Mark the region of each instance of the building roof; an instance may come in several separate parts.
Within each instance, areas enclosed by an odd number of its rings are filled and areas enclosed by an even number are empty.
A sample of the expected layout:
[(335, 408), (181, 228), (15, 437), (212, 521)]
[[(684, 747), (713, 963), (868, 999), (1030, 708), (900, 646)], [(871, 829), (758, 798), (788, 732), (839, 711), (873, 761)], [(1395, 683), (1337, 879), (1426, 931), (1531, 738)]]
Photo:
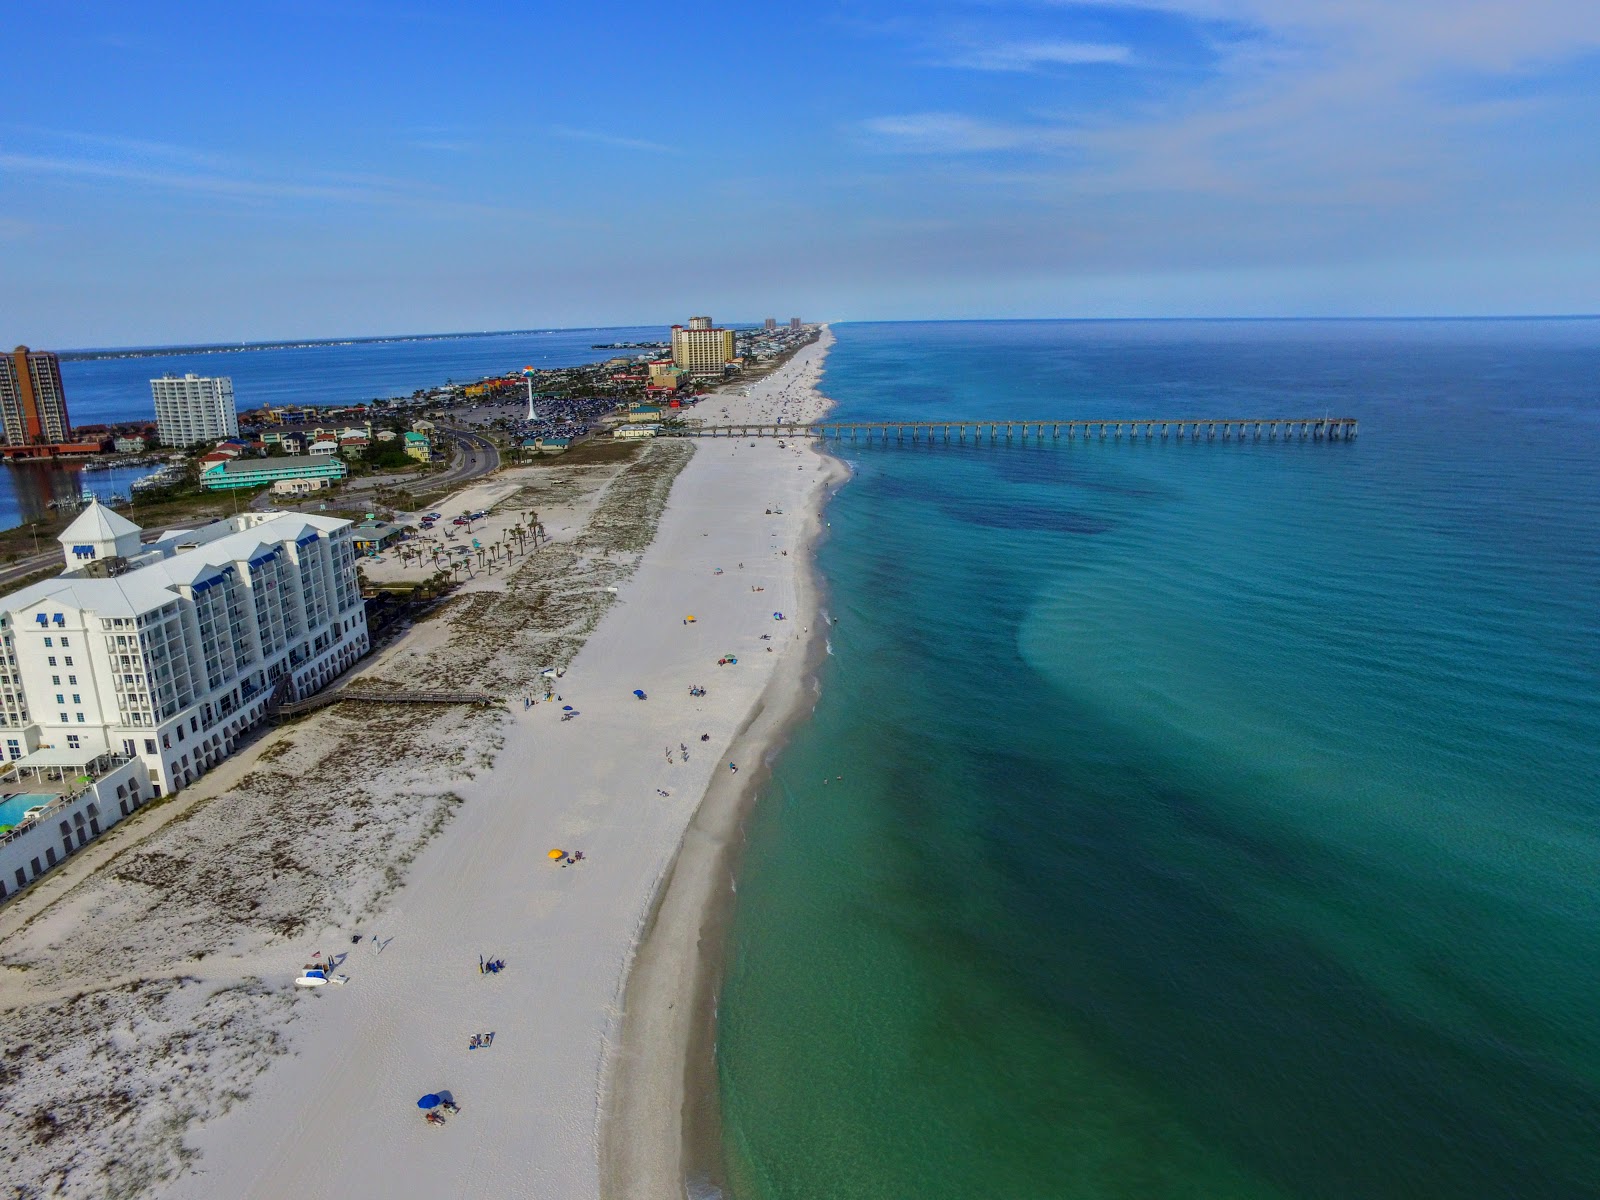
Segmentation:
[(219, 475), (238, 476), (269, 473), (274, 474), (286, 472), (293, 473), (302, 471), (325, 472), (330, 461), (329, 456), (287, 455), (276, 458), (252, 459), (246, 461), (228, 460), (206, 469), (203, 474), (213, 476)]
[(355, 539), (359, 541), (380, 541), (391, 536), (398, 536), (404, 532), (404, 527), (399, 525), (375, 521), (364, 521), (353, 528), (352, 532)]
[(20, 611), (47, 601), (95, 612), (100, 616), (135, 616), (157, 610), (179, 598), (178, 585), (196, 586), (221, 577), (223, 568), (261, 558), (283, 542), (321, 536), (350, 524), (345, 520), (310, 514), (273, 513), (247, 515), (214, 522), (198, 529), (173, 531), (145, 548), (126, 573), (107, 578), (71, 573), (37, 583), (0, 598), (0, 610)]
[(95, 499), (63, 532), (57, 539), (63, 544), (110, 542), (128, 534), (139, 535), (142, 531), (140, 527)]

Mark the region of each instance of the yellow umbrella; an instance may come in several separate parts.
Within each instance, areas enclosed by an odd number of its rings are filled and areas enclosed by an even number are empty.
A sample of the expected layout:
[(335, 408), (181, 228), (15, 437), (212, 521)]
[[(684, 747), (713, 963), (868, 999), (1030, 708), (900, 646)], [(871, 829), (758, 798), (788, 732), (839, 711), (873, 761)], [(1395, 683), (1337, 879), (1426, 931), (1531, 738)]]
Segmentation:
[(553, 861), (557, 861), (566, 857), (565, 851), (560, 849), (551, 849), (548, 853), (548, 858)]
[(696, 622), (696, 618), (693, 614), (685, 616), (686, 622)]

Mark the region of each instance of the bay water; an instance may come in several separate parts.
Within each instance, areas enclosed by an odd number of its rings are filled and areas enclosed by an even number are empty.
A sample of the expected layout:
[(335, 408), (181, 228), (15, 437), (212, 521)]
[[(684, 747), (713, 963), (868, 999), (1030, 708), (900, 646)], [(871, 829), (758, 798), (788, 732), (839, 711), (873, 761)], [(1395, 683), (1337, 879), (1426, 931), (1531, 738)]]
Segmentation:
[(1354, 443), (1129, 440), (839, 448), (854, 476), (832, 502), (819, 559), (834, 623), (816, 711), (783, 753), (751, 819), (717, 1017), (726, 1186), (738, 1200), (958, 1197), (1563, 1198), (1600, 1195), (1600, 321), (840, 324), (823, 383), (843, 419), (1357, 416)]
[[(157, 352), (101, 351), (101, 357), (65, 359), (61, 365), (71, 422), (76, 425), (155, 420), (149, 380), (169, 373), (232, 377), (240, 410), (272, 405), (341, 406), (410, 395), (413, 391), (522, 369), (573, 366), (641, 352), (636, 350), (595, 348), (599, 344), (665, 341), (669, 332), (660, 326), (439, 335), (372, 341), (317, 342), (294, 345), (191, 348)], [(128, 495), (128, 485), (154, 468), (86, 472), (75, 462), (11, 464), (0, 467), (0, 528), (9, 528), (47, 516), (47, 503), (90, 491), (102, 496)]]

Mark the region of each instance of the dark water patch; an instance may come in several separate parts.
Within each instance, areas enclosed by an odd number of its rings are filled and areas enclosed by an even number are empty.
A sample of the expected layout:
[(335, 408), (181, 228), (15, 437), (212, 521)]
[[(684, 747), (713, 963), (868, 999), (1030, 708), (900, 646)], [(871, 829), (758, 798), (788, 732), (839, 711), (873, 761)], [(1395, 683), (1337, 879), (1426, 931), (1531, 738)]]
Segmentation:
[[(755, 814), (719, 1038), (736, 1196), (1153, 1198), (1572, 1197), (1600, 1193), (1592, 1130), (1600, 1119), (1600, 1036), (1590, 1014), (1600, 975), (1600, 933), (1587, 884), (1600, 870), (1600, 677), (1587, 633), (1600, 606), (1600, 563), (1571, 549), (1600, 542), (1600, 429), (1576, 418), (1562, 454), (1484, 436), (1485, 415), (1536, 401), (1547, 419), (1591, 410), (1600, 325), (1067, 326), (1038, 324), (841, 333), (828, 384), (846, 409), (859, 392), (879, 415), (929, 415), (918, 381), (934, 378), (969, 415), (1056, 403), (1062, 417), (1188, 413), (1253, 417), (1263, 404), (1351, 413), (1376, 435), (1348, 445), (1022, 448), (872, 452), (835, 506), (822, 566), (845, 613), (816, 717), (778, 764), (789, 794)], [(1107, 526), (1090, 538), (1062, 536), (1080, 515)]]

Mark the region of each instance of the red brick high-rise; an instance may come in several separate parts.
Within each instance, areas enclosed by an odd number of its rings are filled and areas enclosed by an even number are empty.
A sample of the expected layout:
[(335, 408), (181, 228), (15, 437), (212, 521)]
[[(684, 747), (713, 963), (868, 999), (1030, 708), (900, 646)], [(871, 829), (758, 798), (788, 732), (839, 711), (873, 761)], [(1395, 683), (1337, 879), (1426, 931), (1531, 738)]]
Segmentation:
[(0, 357), (0, 425), (7, 445), (44, 445), (68, 442), (70, 426), (58, 357), (54, 353), (30, 350), (20, 345), (11, 353)]

